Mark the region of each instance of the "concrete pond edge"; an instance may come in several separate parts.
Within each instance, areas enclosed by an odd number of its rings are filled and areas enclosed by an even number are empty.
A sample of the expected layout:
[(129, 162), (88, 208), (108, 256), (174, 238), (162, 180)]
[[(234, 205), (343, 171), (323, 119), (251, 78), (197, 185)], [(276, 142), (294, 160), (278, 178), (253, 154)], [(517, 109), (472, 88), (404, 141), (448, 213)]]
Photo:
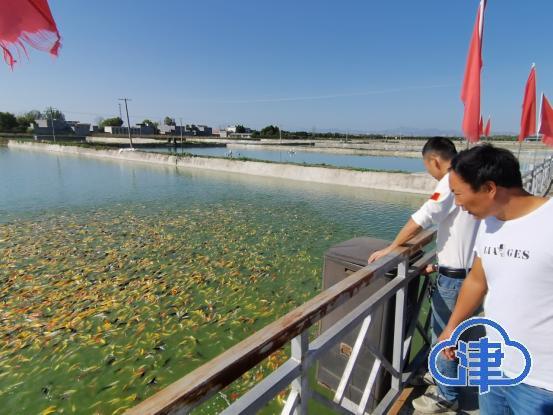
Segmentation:
[(325, 184), (421, 194), (428, 194), (432, 192), (436, 184), (435, 180), (426, 173), (408, 173), (373, 171), (360, 171), (333, 167), (311, 166), (302, 166), (293, 164), (195, 156), (177, 156), (168, 154), (110, 149), (96, 149), (67, 145), (27, 142), (9, 140), (8, 147), (17, 149), (36, 150), (99, 158), (164, 165), (171, 165), (181, 168), (199, 169), (251, 175)]

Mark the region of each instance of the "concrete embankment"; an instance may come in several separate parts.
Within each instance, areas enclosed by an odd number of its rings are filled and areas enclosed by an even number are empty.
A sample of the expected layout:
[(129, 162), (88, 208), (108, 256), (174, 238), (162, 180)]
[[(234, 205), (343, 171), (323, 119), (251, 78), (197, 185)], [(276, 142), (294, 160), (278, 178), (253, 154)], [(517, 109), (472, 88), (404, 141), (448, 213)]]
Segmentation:
[[(115, 137), (93, 136), (86, 136), (86, 142), (96, 144), (121, 145), (129, 145), (129, 138)], [(132, 139), (134, 144), (152, 144), (163, 145), (168, 141), (158, 139), (148, 138), (136, 137)]]
[(262, 150), (283, 151), (295, 151), (321, 153), (348, 155), (369, 156), (400, 157), (417, 158), (421, 158), (421, 151), (383, 150), (357, 149), (353, 148), (327, 147), (301, 146), (295, 146), (293, 147), (285, 145), (245, 144), (239, 144), (233, 143), (231, 144), (226, 144), (227, 148), (236, 149)]
[[(277, 140), (265, 139), (258, 141), (225, 139), (223, 143), (218, 139), (198, 139), (193, 140), (199, 143), (214, 143), (225, 144), (229, 148), (238, 149), (243, 148), (255, 150), (295, 151), (364, 156), (421, 158), (421, 153), (425, 140), (372, 140), (368, 142), (343, 142), (332, 140), (298, 141), (290, 140)], [(522, 162), (531, 162), (536, 152), (548, 152), (548, 148), (541, 143), (532, 142), (526, 143), (522, 146), (522, 151), (519, 150), (519, 143), (506, 141), (494, 141), (493, 145), (507, 149), (514, 153), (520, 155)], [(467, 148), (466, 142), (455, 140), (455, 144), (458, 152)], [(294, 142), (293, 147), (290, 142)]]
[(284, 163), (277, 163), (201, 157), (188, 157), (136, 151), (126, 151), (99, 149), (72, 146), (15, 141), (11, 140), (7, 145), (12, 148), (46, 151), (83, 156), (166, 165), (172, 165), (178, 168), (191, 168), (287, 179), (336, 185), (425, 194), (431, 193), (436, 183), (429, 175), (418, 173), (402, 173), (363, 171), (358, 171), (345, 169), (313, 166), (302, 166)]
[[(395, 140), (391, 139), (381, 140), (351, 140), (346, 142), (338, 140), (321, 140), (259, 139), (255, 140), (249, 139), (213, 138), (191, 137), (184, 137), (189, 146), (191, 142), (196, 144), (219, 145), (237, 149), (244, 148), (255, 150), (299, 151), (310, 152), (355, 155), (420, 158), (423, 145), (427, 141), (409, 139)], [(532, 142), (524, 143), (520, 152), (518, 142), (502, 141), (492, 141), (495, 146), (506, 148), (516, 154), (520, 154), (522, 159), (532, 159), (534, 153), (547, 151), (547, 147), (540, 143)], [(130, 143), (128, 138), (120, 137), (86, 137), (86, 141), (92, 143), (113, 145)], [(158, 145), (166, 145), (166, 139), (138, 138), (132, 140), (137, 146)], [(459, 152), (467, 147), (465, 141), (456, 139), (455, 144)]]

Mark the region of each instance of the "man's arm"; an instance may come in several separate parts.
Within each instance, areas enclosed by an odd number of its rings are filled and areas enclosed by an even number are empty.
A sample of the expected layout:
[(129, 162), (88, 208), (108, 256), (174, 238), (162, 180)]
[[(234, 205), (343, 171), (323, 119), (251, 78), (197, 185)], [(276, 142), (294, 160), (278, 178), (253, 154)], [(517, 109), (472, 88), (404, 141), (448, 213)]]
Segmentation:
[(455, 209), (454, 196), (451, 192), (447, 183), (440, 182), (431, 198), (424, 203), (410, 218), (398, 234), (390, 246), (379, 251), (374, 252), (369, 258), (368, 262), (369, 264), (392, 252), (393, 250), (402, 245), (422, 230), (428, 228), (441, 222)]
[[(472, 317), (477, 308), (482, 305), (483, 301), (488, 289), (485, 275), (480, 258), (476, 257), (474, 261), (473, 266), (470, 272), (463, 283), (454, 309), (448, 322), (442, 333), (438, 338), (438, 342), (448, 339), (459, 324), (468, 318)], [(448, 348), (443, 350), (445, 355), (450, 361), (455, 359), (454, 348)]]
[(369, 264), (372, 263), (386, 255), (392, 252), (393, 250), (402, 245), (422, 230), (422, 227), (415, 222), (411, 217), (397, 235), (393, 242), (387, 247), (381, 250), (375, 252), (369, 257), (368, 262)]

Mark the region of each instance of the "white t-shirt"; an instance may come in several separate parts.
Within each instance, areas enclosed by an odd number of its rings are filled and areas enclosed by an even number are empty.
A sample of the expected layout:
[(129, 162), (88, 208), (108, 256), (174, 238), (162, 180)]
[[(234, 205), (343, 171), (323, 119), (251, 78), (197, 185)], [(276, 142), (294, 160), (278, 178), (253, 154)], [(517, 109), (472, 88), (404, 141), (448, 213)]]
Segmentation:
[[(475, 247), (476, 253), (482, 262), (488, 286), (488, 291), (484, 304), (485, 316), (496, 321), (505, 329), (511, 340), (518, 341), (528, 349), (533, 359), (531, 371), (523, 383), (553, 391), (553, 202), (549, 200), (537, 209), (523, 217), (507, 221), (501, 221), (493, 217), (485, 219), (480, 228)], [(522, 372), (524, 365), (523, 356), (512, 348), (507, 348), (502, 368), (507, 376), (514, 378)], [(501, 341), (500, 335), (493, 329), (488, 329), (487, 336), (496, 341)]]
[(430, 199), (424, 203), (422, 207), (412, 215), (412, 219), (420, 226), (425, 229), (433, 225), (437, 225), (437, 256), (439, 265), (459, 269), (469, 269), (472, 265), (474, 252), (474, 243), (480, 221), (475, 218), (455, 205), (454, 195), (451, 191), (449, 185), (449, 174), (446, 174), (438, 183), (436, 188)]

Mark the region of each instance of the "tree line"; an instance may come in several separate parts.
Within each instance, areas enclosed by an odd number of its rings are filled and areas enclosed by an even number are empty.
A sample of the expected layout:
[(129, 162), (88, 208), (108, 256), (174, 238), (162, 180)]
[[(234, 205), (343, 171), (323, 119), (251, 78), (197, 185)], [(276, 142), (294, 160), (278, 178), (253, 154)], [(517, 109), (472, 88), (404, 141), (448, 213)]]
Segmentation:
[(44, 119), (65, 120), (65, 115), (59, 110), (52, 107), (48, 107), (42, 112), (38, 110), (32, 110), (19, 115), (8, 112), (0, 112), (0, 132), (22, 133), (28, 131), (32, 123), (39, 119)]
[[(355, 135), (333, 132), (329, 132), (285, 131), (274, 125), (269, 125), (259, 130), (252, 131), (252, 138), (277, 138), (281, 137), (285, 139), (327, 139), (342, 140), (346, 138), (350, 140), (358, 140), (362, 139), (377, 140), (393, 139), (398, 137), (392, 137), (379, 134), (353, 134)], [(32, 123), (39, 119), (65, 120), (65, 116), (62, 111), (52, 107), (47, 107), (44, 111), (32, 110), (18, 115), (8, 112), (0, 112), (0, 132), (11, 133), (23, 133), (28, 132), (31, 127)], [(123, 119), (119, 116), (104, 119), (100, 118), (97, 121), (100, 129), (108, 126), (121, 127), (124, 123)], [(516, 139), (514, 136), (504, 135), (492, 137), (494, 141), (512, 141)], [(141, 124), (147, 126), (151, 126), (157, 131), (160, 124), (149, 119), (144, 119)], [(174, 118), (166, 116), (163, 121), (163, 125), (172, 126), (177, 126)], [(399, 139), (418, 139), (423, 140), (430, 137), (416, 136), (403, 136)], [(236, 125), (236, 133), (244, 133), (248, 130), (242, 125)], [(460, 137), (452, 137), (452, 139), (464, 140)], [(186, 125), (186, 127), (192, 129), (192, 126)]]

